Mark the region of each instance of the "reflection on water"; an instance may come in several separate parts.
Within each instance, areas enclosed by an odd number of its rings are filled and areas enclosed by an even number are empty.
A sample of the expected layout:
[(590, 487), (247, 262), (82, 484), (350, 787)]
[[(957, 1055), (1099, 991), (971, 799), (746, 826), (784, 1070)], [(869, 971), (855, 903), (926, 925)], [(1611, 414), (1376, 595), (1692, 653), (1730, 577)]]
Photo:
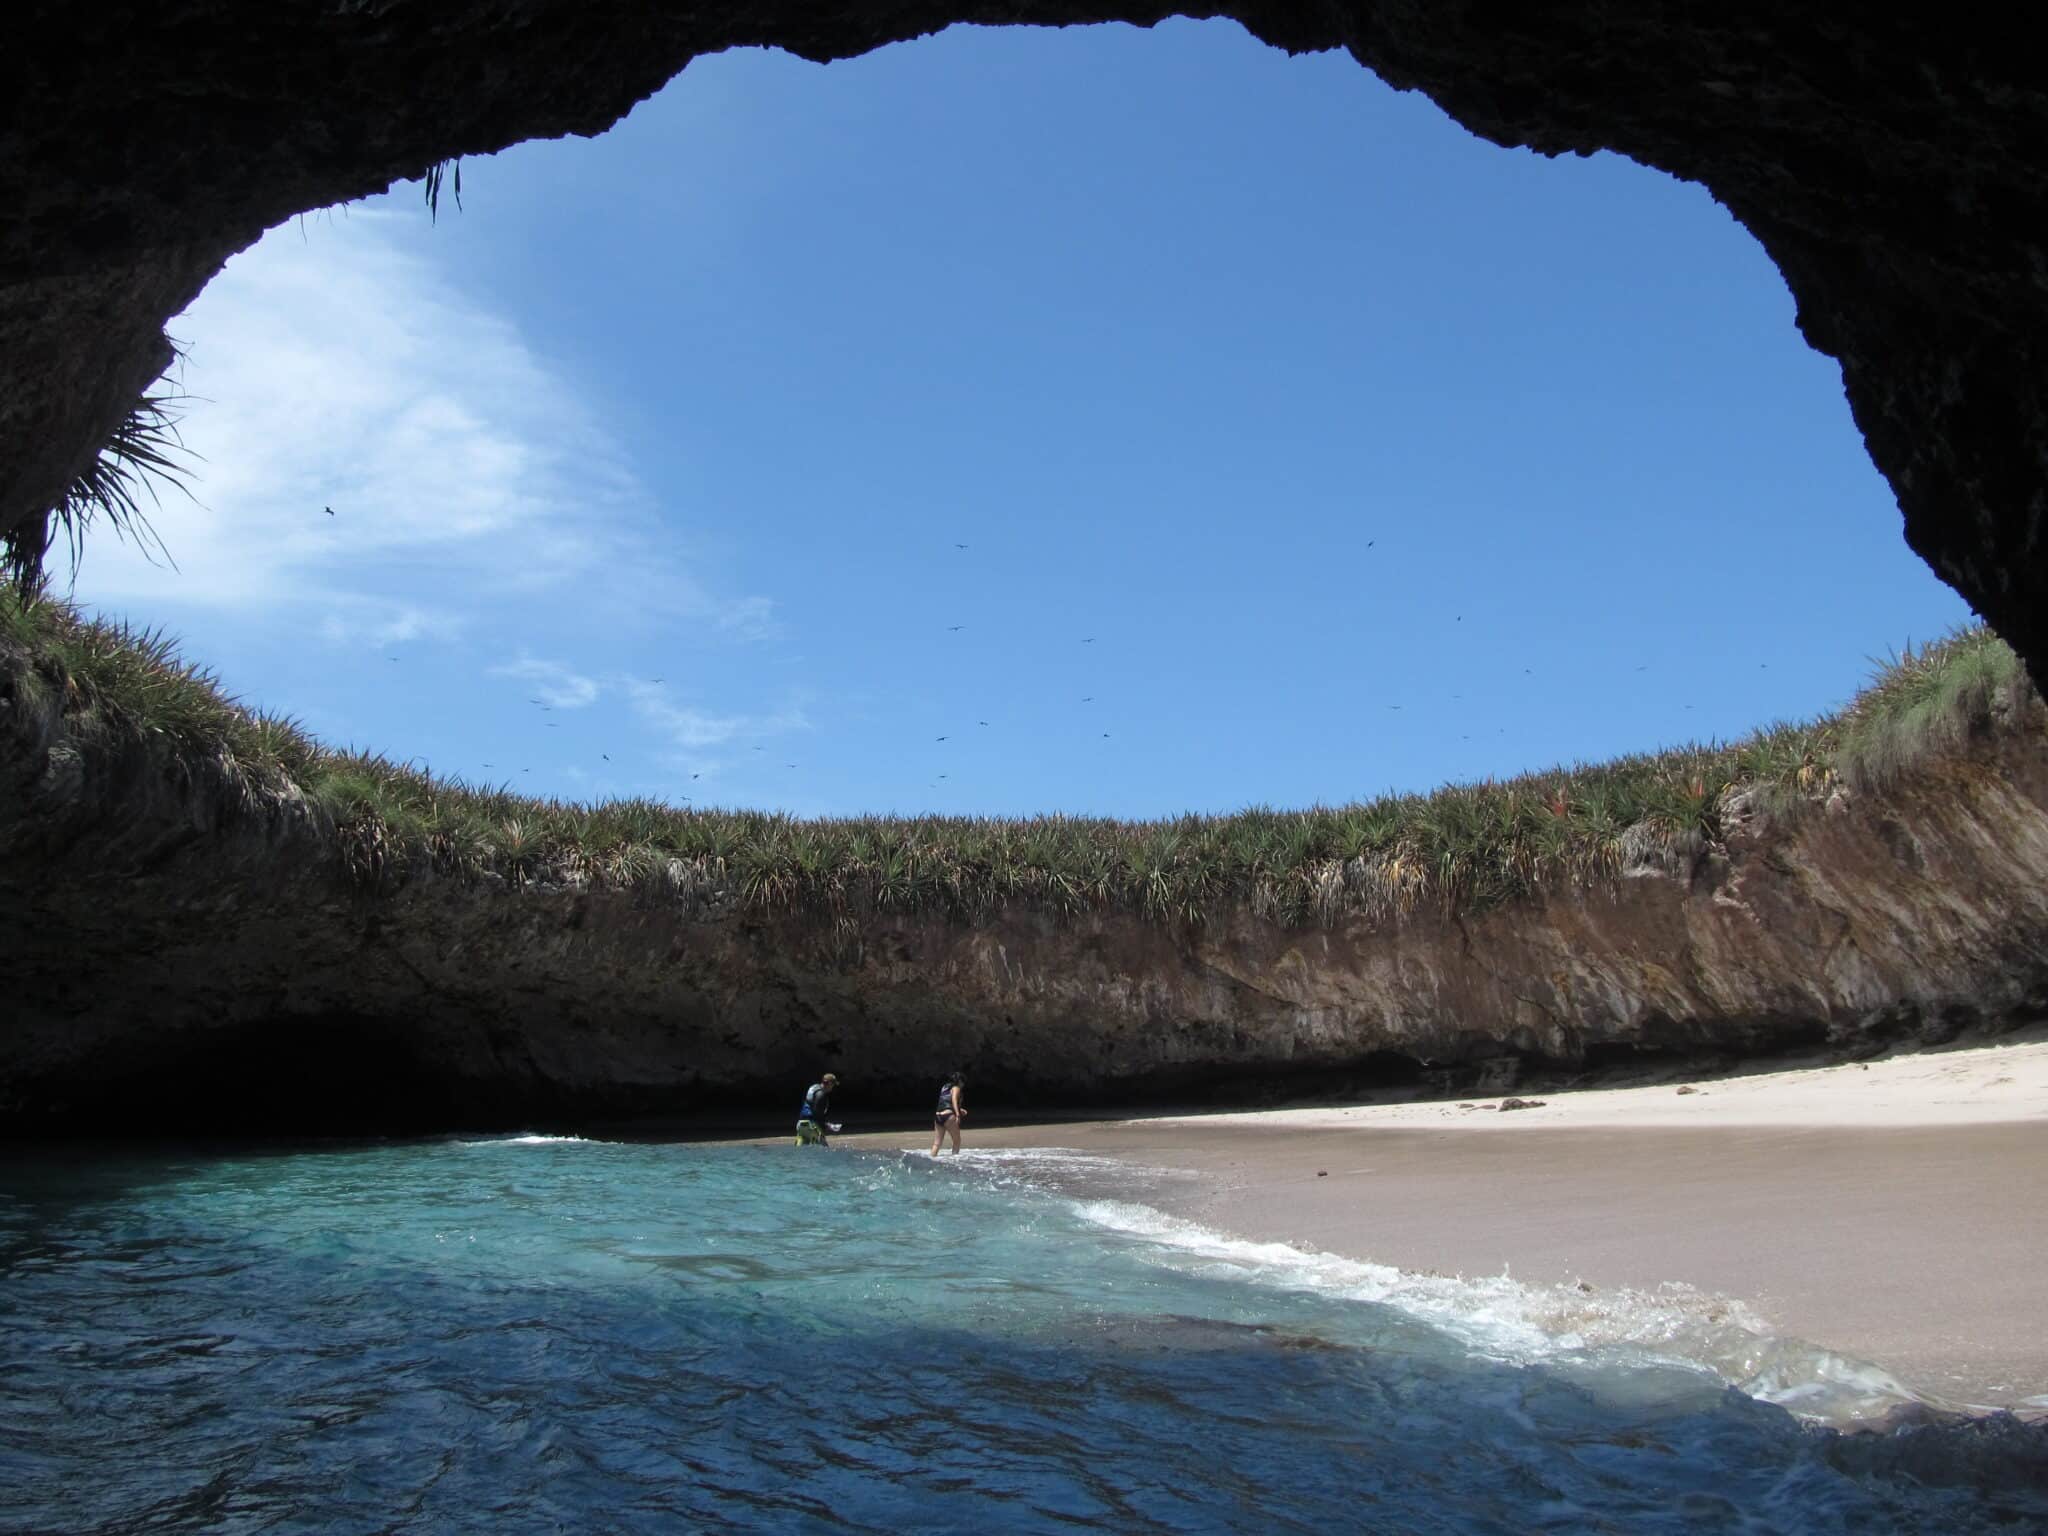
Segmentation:
[[(817, 1530), (984, 1529), (1522, 1531), (2012, 1529), (2048, 1519), (2048, 1434), (2002, 1421), (1843, 1437), (1725, 1384), (1773, 1342), (1665, 1297), (1560, 1315), (1549, 1300), (1226, 1239), (1116, 1198), (1115, 1170), (1068, 1157), (927, 1159), (788, 1149), (622, 1145), (530, 1138), (207, 1158), (179, 1154), (10, 1163), (0, 1173), (0, 1528), (11, 1530)], [(1852, 1394), (1888, 1390), (1847, 1364), (1785, 1345), (1751, 1384), (1840, 1406), (1827, 1371), (1847, 1373)]]

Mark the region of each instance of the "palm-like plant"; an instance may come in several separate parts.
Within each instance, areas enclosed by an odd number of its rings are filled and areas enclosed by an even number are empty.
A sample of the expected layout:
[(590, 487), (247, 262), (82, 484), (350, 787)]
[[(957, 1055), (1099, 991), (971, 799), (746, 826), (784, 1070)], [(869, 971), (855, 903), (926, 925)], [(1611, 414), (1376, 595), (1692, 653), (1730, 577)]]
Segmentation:
[(140, 398), (92, 462), (70, 485), (36, 528), (17, 530), (0, 543), (0, 567), (24, 597), (35, 592), (43, 582), (48, 554), (60, 537), (67, 546), (74, 574), (82, 556), (85, 535), (100, 520), (119, 538), (132, 539), (148, 558), (176, 565), (143, 509), (145, 496), (153, 507), (162, 505), (155, 486), (161, 481), (188, 495), (191, 454), (178, 431), (179, 408), (184, 396), (155, 391)]

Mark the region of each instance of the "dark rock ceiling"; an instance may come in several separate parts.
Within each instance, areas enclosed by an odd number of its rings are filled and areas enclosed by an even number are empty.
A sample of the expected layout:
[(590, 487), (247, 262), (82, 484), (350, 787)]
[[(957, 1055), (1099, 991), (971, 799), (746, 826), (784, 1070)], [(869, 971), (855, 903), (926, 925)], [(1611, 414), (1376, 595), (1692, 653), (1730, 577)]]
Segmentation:
[(446, 158), (487, 153), (528, 138), (600, 133), (699, 54), (752, 43), (832, 60), (959, 22), (1049, 24), (1227, 15), (1287, 50), (1342, 48), (1397, 87), (1420, 89), (1482, 138), (1550, 153), (1608, 149), (1705, 185), (1758, 237), (1788, 281), (1806, 340), (1840, 362), (1850, 404), (1874, 461), (1896, 491), (1909, 544), (2048, 678), (2048, 176), (2048, 88), (2021, 7), (1853, 7), (1796, 1), (1702, 5), (1666, 0), (1333, 0), (1186, 9), (1102, 0), (744, 0), (688, 6), (624, 0), (205, 0), (157, 6), (34, 0), (16, 11), (0, 70), (0, 533), (33, 528), (169, 358), (162, 328), (234, 253), (292, 214), (377, 192)]

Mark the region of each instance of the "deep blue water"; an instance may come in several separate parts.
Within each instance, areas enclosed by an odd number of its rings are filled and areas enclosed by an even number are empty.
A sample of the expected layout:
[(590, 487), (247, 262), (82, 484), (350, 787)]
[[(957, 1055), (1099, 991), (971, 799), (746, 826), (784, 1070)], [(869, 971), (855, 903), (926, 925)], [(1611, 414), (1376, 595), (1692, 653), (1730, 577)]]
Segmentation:
[(1448, 1282), (1403, 1286), (1223, 1240), (1075, 1190), (1091, 1173), (1076, 1159), (985, 1155), (938, 1166), (919, 1156), (506, 1138), (246, 1154), (44, 1152), (0, 1162), (0, 1527), (8, 1531), (1058, 1531), (1963, 1531), (2048, 1529), (2048, 1438), (2005, 1421), (1845, 1437), (1644, 1348), (1562, 1335), (1548, 1348), (1539, 1311)]

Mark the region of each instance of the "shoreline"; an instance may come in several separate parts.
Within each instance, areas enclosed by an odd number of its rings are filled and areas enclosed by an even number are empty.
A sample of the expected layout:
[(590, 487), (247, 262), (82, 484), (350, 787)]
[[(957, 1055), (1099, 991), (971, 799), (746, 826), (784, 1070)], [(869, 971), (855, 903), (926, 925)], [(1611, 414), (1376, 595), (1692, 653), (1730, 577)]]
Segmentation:
[[(1700, 1082), (1542, 1094), (1542, 1107), (1511, 1112), (1435, 1102), (1060, 1122), (967, 1132), (968, 1150), (1063, 1147), (1122, 1161), (1137, 1181), (1145, 1168), (1184, 1174), (1145, 1192), (1154, 1208), (1236, 1238), (1280, 1243), (1416, 1273), (1645, 1294), (1672, 1283), (1736, 1303), (1773, 1333), (1876, 1365), (1940, 1407), (2048, 1412), (2048, 1120), (2048, 1041), (2033, 1040)], [(929, 1132), (843, 1136), (838, 1143), (878, 1150), (929, 1147)]]

